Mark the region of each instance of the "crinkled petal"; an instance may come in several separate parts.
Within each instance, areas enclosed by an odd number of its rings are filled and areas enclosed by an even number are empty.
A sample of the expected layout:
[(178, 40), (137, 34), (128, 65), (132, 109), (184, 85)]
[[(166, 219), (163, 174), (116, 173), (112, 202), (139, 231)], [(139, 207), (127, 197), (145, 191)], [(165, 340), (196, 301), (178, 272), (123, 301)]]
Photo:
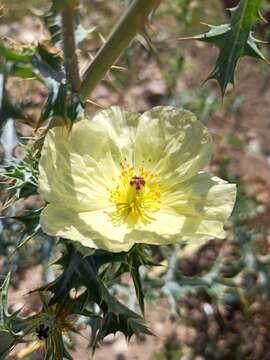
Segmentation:
[(94, 248), (102, 249), (113, 252), (127, 251), (136, 243), (140, 243), (156, 245), (163, 245), (173, 243), (178, 243), (190, 246), (194, 249), (213, 238), (224, 238), (223, 222), (211, 220), (190, 218), (174, 214), (162, 213), (158, 213), (155, 220), (151, 224), (144, 226), (137, 230), (130, 230), (125, 225), (119, 226), (114, 226), (110, 221), (107, 213), (103, 211), (97, 211), (81, 213), (77, 213), (67, 208), (52, 205), (48, 205), (42, 213), (41, 218), (41, 226), (46, 233), (53, 236), (57, 236), (80, 242), (84, 246)]
[(155, 220), (138, 231), (132, 233), (135, 242), (141, 242), (151, 244), (160, 244), (179, 243), (185, 246), (185, 251), (188, 252), (195, 250), (210, 239), (217, 238), (221, 239), (225, 237), (224, 225), (227, 221), (232, 212), (236, 196), (236, 185), (228, 183), (217, 177), (211, 176), (205, 173), (199, 173), (199, 174), (181, 184), (170, 193), (163, 196), (163, 205), (160, 212), (155, 214)]
[(77, 212), (62, 205), (49, 204), (42, 212), (40, 221), (43, 230), (50, 235), (60, 237), (79, 242), (84, 246), (87, 247), (106, 250), (114, 252), (128, 251), (132, 247), (133, 243), (131, 242), (126, 242), (125, 236), (129, 231), (124, 225), (115, 227), (109, 220), (109, 216), (105, 211)]
[(85, 210), (92, 210), (104, 208), (110, 205), (107, 188), (112, 186), (113, 180), (118, 177), (121, 171), (121, 163), (131, 157), (132, 150), (134, 146), (135, 132), (140, 114), (128, 113), (117, 107), (105, 111), (100, 112), (91, 122), (86, 120), (81, 121), (75, 124), (70, 133), (63, 127), (57, 127), (49, 131), (45, 139), (39, 166), (39, 187), (40, 193), (47, 202), (64, 202), (71, 208)]
[(207, 164), (211, 158), (212, 148), (212, 142), (211, 137), (207, 129), (196, 119), (195, 115), (188, 111), (182, 110), (167, 106), (159, 106), (143, 114), (139, 122), (136, 135), (134, 161), (136, 167), (140, 167), (144, 163), (152, 169), (153, 173), (157, 173), (163, 180), (169, 178), (171, 174), (177, 175), (177, 183), (182, 182), (193, 176)]
[(69, 136), (63, 128), (57, 128), (49, 132), (45, 141), (39, 165), (39, 189), (40, 193), (46, 201), (50, 203), (63, 204), (68, 207), (79, 210), (92, 210), (100, 208), (105, 208), (109, 206), (109, 201), (106, 189), (112, 176), (117, 176), (120, 170), (113, 158), (110, 152), (105, 153), (103, 157), (98, 163), (88, 155), (83, 156), (70, 150)]
[(236, 184), (231, 184), (215, 176), (212, 176), (201, 171), (199, 174), (184, 182), (176, 185), (163, 193), (163, 199), (164, 207), (168, 207), (180, 215), (197, 218), (202, 218), (210, 220), (217, 220), (225, 223), (231, 214), (235, 202), (236, 194)]
[[(155, 221), (147, 226), (140, 230), (135, 230), (126, 236), (126, 243), (142, 243), (152, 245), (163, 245), (175, 243), (182, 245), (185, 253), (189, 253), (197, 249), (210, 240), (215, 238), (219, 238), (221, 239), (225, 237), (225, 232), (223, 228), (223, 223), (219, 221), (214, 221), (203, 219), (197, 219), (178, 216), (170, 214), (159, 213)], [(160, 229), (157, 231), (157, 226)]]
[(153, 222), (145, 226), (140, 230), (134, 230), (131, 235), (133, 236), (135, 243), (140, 242), (150, 244), (160, 244), (180, 243), (184, 244), (194, 240), (194, 244), (198, 238), (203, 238), (205, 242), (213, 238), (225, 238), (225, 233), (223, 227), (224, 223), (217, 220), (210, 220), (202, 218), (197, 218), (182, 216), (172, 213), (167, 213), (159, 212), (156, 216)]
[(114, 142), (115, 142), (121, 151), (122, 155), (122, 160), (131, 164), (133, 160), (133, 154), (134, 146), (138, 124), (142, 114), (137, 113), (129, 112), (122, 109), (120, 107), (114, 106), (109, 109), (101, 111), (94, 117), (92, 121), (94, 124), (98, 124), (103, 129), (105, 138), (110, 138)]
[[(64, 128), (57, 127), (49, 131), (46, 137), (40, 161), (39, 189), (41, 194), (49, 204), (41, 214), (41, 226), (46, 233), (76, 241), (87, 247), (103, 249), (114, 252), (127, 251), (136, 243), (157, 244), (167, 244), (175, 242), (185, 244), (193, 249), (214, 237), (224, 238), (223, 227), (231, 212), (235, 199), (235, 186), (198, 171), (210, 160), (212, 144), (208, 130), (198, 121), (192, 113), (170, 107), (158, 107), (142, 115), (127, 112), (115, 107), (101, 112), (91, 121), (84, 120), (74, 125), (70, 133)], [(126, 223), (113, 224), (110, 216), (116, 209), (116, 205), (111, 201), (109, 189), (115, 188), (124, 165), (134, 165), (135, 170), (142, 167), (153, 173), (154, 181), (160, 184), (160, 210), (153, 213), (153, 221), (147, 225), (139, 224), (131, 228)]]

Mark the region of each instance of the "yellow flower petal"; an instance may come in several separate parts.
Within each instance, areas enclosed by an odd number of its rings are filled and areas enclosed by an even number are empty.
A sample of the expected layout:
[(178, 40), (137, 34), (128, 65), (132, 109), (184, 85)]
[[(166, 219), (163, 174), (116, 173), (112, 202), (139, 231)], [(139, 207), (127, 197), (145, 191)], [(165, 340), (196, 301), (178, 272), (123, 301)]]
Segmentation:
[(46, 137), (39, 166), (39, 189), (41, 194), (47, 202), (60, 201), (65, 203), (72, 207), (83, 209), (89, 209), (89, 204), (96, 209), (108, 206), (108, 198), (105, 189), (111, 185), (111, 180), (119, 175), (121, 161), (131, 156), (135, 137), (134, 134), (140, 114), (128, 113), (116, 107), (106, 111), (100, 112), (92, 121), (84, 120), (79, 122), (74, 125), (70, 134), (64, 127), (57, 127), (49, 131)]
[(164, 107), (160, 106), (152, 109), (152, 110), (143, 114), (139, 122), (135, 142), (134, 159), (135, 165), (139, 166), (143, 161), (155, 172), (166, 178), (172, 173), (179, 178), (177, 182), (182, 182), (193, 176), (209, 162), (212, 152), (212, 141), (208, 130), (196, 119), (195, 115), (188, 111), (184, 110), (180, 110), (168, 106)]
[(192, 113), (170, 107), (157, 107), (142, 115), (127, 112), (115, 107), (101, 112), (91, 121), (84, 120), (74, 125), (71, 133), (61, 127), (50, 130), (46, 137), (40, 161), (39, 189), (41, 194), (49, 204), (42, 213), (41, 224), (43, 230), (49, 234), (80, 242), (83, 246), (108, 250), (113, 252), (128, 251), (134, 243), (164, 244), (177, 242), (195, 247), (214, 237), (223, 238), (224, 234), (223, 226), (230, 215), (235, 201), (235, 186), (228, 184), (220, 179), (198, 171), (210, 160), (212, 144), (211, 138), (206, 128), (198, 121)]
[(163, 244), (178, 243), (185, 245), (191, 241), (195, 244), (197, 239), (201, 239), (200, 245), (212, 238), (225, 238), (225, 233), (223, 229), (223, 222), (219, 221), (211, 220), (200, 218), (192, 218), (178, 215), (174, 213), (167, 213), (159, 212), (156, 216), (154, 221), (138, 230), (134, 230), (129, 236), (132, 236), (134, 243), (143, 243), (161, 245)]
[[(110, 205), (106, 189), (111, 180), (112, 176), (117, 176), (119, 171), (121, 155), (116, 145), (108, 144), (108, 140), (103, 144), (104, 139), (98, 126), (92, 124), (88, 121), (82, 121), (74, 126), (74, 130), (69, 134), (65, 128), (58, 127), (50, 130), (46, 137), (39, 165), (39, 189), (41, 194), (47, 202), (61, 203), (67, 207), (82, 210), (91, 210), (106, 207)], [(100, 155), (99, 143), (105, 152)], [(87, 144), (85, 139), (88, 139)]]
[(42, 213), (40, 222), (43, 230), (49, 235), (56, 236), (80, 242), (83, 246), (98, 249), (103, 249), (114, 252), (128, 251), (132, 247), (133, 243), (125, 243), (125, 236), (130, 231), (124, 226), (120, 226), (116, 227), (112, 225), (105, 211), (78, 212), (60, 205), (49, 204)]
[(190, 179), (180, 184), (175, 185), (164, 192), (164, 207), (168, 207), (180, 215), (196, 218), (201, 217), (211, 220), (218, 220), (225, 223), (231, 214), (235, 202), (236, 194), (236, 184), (230, 184), (217, 177), (201, 172)]

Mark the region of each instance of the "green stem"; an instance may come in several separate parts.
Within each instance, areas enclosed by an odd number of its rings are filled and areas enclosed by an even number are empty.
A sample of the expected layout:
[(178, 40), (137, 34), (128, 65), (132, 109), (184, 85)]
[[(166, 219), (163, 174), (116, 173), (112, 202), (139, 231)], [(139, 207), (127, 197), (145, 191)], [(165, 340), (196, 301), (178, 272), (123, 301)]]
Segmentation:
[(70, 84), (73, 91), (78, 92), (80, 85), (80, 78), (79, 74), (78, 61), (76, 51), (76, 45), (74, 31), (75, 28), (74, 15), (75, 10), (78, 5), (78, 0), (70, 0), (64, 8), (62, 12), (62, 22), (64, 50), (65, 66), (67, 82)]
[(90, 64), (84, 75), (82, 85), (80, 91), (81, 100), (86, 101), (89, 96), (96, 86), (104, 77), (107, 72), (126, 48), (136, 35), (139, 32), (143, 29), (149, 15), (153, 9), (157, 7), (161, 0), (134, 0), (112, 31), (111, 34), (106, 42), (99, 51), (96, 56)]

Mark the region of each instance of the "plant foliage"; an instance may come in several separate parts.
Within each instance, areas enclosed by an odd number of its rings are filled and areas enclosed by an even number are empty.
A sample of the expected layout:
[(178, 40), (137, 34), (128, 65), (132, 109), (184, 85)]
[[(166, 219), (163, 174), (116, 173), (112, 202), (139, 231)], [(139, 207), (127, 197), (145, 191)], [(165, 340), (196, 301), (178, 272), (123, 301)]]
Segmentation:
[(259, 19), (261, 0), (241, 0), (235, 8), (230, 9), (231, 15), (231, 23), (216, 26), (214, 25), (208, 25), (210, 30), (206, 33), (192, 37), (194, 39), (215, 45), (219, 50), (219, 54), (214, 68), (206, 80), (213, 79), (218, 80), (223, 96), (229, 84), (234, 84), (235, 71), (238, 61), (245, 56), (251, 56), (262, 60), (267, 61), (257, 44), (261, 42), (253, 36), (252, 29), (254, 25)]
[[(62, 250), (62, 255), (53, 265), (61, 267), (54, 279), (32, 292), (39, 295), (40, 311), (25, 317), (18, 311), (11, 314), (8, 302), (11, 274), (7, 274), (0, 286), (0, 360), (4, 360), (16, 345), (30, 340), (44, 350), (44, 359), (72, 359), (66, 338), (67, 334), (80, 334), (79, 320), (83, 320), (92, 329), (88, 341), (94, 352), (107, 335), (121, 332), (128, 340), (135, 335), (150, 335), (151, 331), (144, 320), (145, 298), (165, 295), (171, 303), (173, 311), (181, 315), (180, 302), (189, 294), (209, 293), (212, 300), (223, 306), (234, 306), (244, 301), (238, 288), (244, 276), (254, 274), (260, 279), (260, 292), (268, 298), (270, 286), (268, 261), (259, 257), (253, 249), (258, 235), (251, 230), (249, 224), (250, 214), (243, 216), (247, 196), (241, 188), (237, 200), (237, 206), (233, 219), (234, 234), (231, 242), (241, 255), (235, 263), (235, 273), (231, 276), (224, 276), (224, 250), (220, 250), (213, 264), (202, 275), (188, 276), (181, 271), (182, 250), (177, 247), (149, 248), (143, 245), (135, 245), (128, 253), (112, 253), (99, 250), (93, 251), (57, 238), (52, 243), (52, 238), (42, 233), (39, 221), (43, 203), (29, 206), (33, 197), (38, 196), (38, 164), (44, 136), (50, 128), (60, 123), (71, 125), (83, 117), (85, 104), (80, 88), (75, 92), (67, 77), (69, 60), (63, 49), (65, 40), (63, 34), (63, 10), (72, 4), (71, 23), (75, 26), (70, 29), (75, 45), (74, 54), (76, 59), (78, 46), (82, 47), (95, 28), (85, 29), (80, 22), (80, 3), (76, 0), (52, 0), (50, 9), (41, 16), (50, 36), (49, 41), (29, 46), (0, 39), (0, 133), (9, 119), (16, 120), (29, 125), (35, 130), (35, 139), (31, 138), (24, 150), (23, 155), (2, 167), (0, 175), (4, 191), (1, 197), (3, 201), (0, 232), (2, 237), (2, 230), (19, 224), (19, 235), (14, 247), (18, 251), (31, 240), (31, 248), (40, 236), (46, 248), (46, 259)], [(208, 78), (218, 80), (223, 96), (229, 84), (234, 82), (236, 65), (243, 56), (250, 56), (266, 61), (251, 30), (259, 19), (261, 0), (241, 0), (237, 6), (231, 10), (231, 23), (216, 26), (208, 24), (210, 31), (191, 38), (218, 46), (219, 54), (215, 66)], [(127, 11), (89, 66), (94, 82), (100, 82), (111, 67), (106, 65), (120, 57), (118, 46), (133, 38), (141, 31), (147, 37), (148, 47), (158, 52), (158, 47), (153, 46), (144, 28), (148, 18), (154, 19), (156, 9), (161, 1), (157, 0), (135, 0), (127, 2)], [(43, 104), (14, 100), (8, 85), (13, 78), (36, 82), (46, 89)], [(179, 21), (184, 15), (187, 26), (191, 9), (190, 2), (186, 0), (174, 2), (174, 8), (179, 10), (175, 16)], [(208, 117), (210, 104), (216, 105), (216, 99), (207, 94), (200, 98), (204, 105), (200, 106), (203, 120)], [(177, 60), (172, 73), (166, 75), (172, 88), (177, 88), (177, 77), (183, 65), (183, 59)], [(4, 242), (4, 235), (0, 242), (0, 252), (9, 260), (11, 241)], [(141, 312), (141, 316), (124, 304), (134, 292), (137, 307)], [(29, 115), (29, 111), (38, 108), (36, 121)], [(101, 56), (104, 48), (110, 56), (109, 62)], [(114, 37), (125, 24), (120, 40)], [(87, 72), (82, 77), (84, 92), (88, 89), (84, 82)], [(123, 284), (123, 276), (127, 276), (131, 281)], [(171, 354), (171, 348), (169, 343), (166, 354)], [(132, 19), (133, 29), (128, 28)], [(252, 296), (253, 288), (247, 289)], [(21, 143), (27, 141), (20, 136)], [(224, 176), (229, 177), (226, 169)], [(0, 17), (3, 12), (0, 5)]]

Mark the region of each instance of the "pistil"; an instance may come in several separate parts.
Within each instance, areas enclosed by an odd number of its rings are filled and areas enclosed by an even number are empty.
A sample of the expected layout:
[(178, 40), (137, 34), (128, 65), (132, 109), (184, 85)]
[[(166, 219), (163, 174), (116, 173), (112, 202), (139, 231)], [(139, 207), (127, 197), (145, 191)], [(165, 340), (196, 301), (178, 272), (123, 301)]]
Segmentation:
[(154, 181), (155, 175), (141, 167), (135, 176), (136, 173), (133, 167), (130, 165), (126, 167), (122, 166), (121, 174), (118, 180), (114, 180), (116, 187), (108, 189), (110, 193), (110, 199), (116, 206), (116, 210), (110, 213), (110, 217), (113, 223), (117, 225), (126, 222), (130, 226), (134, 227), (141, 222), (145, 224), (150, 223), (153, 219), (153, 213), (159, 210), (160, 206), (160, 187), (158, 183)]

